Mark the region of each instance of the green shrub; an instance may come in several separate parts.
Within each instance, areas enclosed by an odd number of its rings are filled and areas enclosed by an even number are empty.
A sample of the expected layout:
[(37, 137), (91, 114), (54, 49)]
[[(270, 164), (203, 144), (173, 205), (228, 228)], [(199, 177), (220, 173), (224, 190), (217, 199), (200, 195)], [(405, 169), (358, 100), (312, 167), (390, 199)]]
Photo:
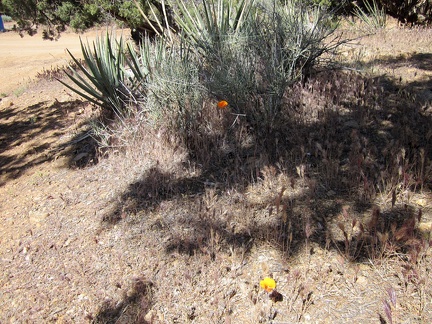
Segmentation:
[(82, 31), (93, 26), (93, 25), (102, 21), (102, 13), (99, 7), (95, 4), (84, 4), (83, 8), (75, 13), (71, 18), (70, 22), (70, 26), (75, 30)]
[(432, 22), (432, 0), (377, 0), (380, 6), (380, 7), (384, 8), (385, 12), (391, 16), (397, 19), (402, 23), (420, 24)]
[(140, 47), (140, 59), (141, 75), (145, 76), (145, 81), (140, 82), (145, 85), (144, 90), (146, 94), (145, 105), (148, 111), (150, 107), (149, 115), (157, 122), (165, 124), (183, 139), (189, 138), (198, 125), (198, 115), (203, 106), (203, 103), (207, 96), (206, 90), (200, 82), (199, 69), (199, 63), (196, 56), (192, 55), (188, 50), (184, 43), (168, 45), (164, 39), (157, 39), (151, 42), (147, 38)]
[(12, 21), (12, 17), (11, 17), (7, 15), (2, 15), (2, 20), (5, 22), (11, 22)]
[(65, 2), (64, 2), (58, 7), (57, 11), (57, 15), (61, 21), (62, 21), (66, 24), (69, 24), (71, 20), (71, 16), (72, 18), (75, 14), (77, 10), (73, 3), (67, 1)]
[(189, 42), (196, 53), (202, 57), (202, 73), (205, 77), (203, 83), (215, 97), (227, 100), (235, 113), (244, 114), (251, 126), (267, 135), (275, 130), (275, 121), (279, 119), (284, 95), (289, 85), (308, 76), (322, 55), (334, 49), (340, 42), (327, 39), (336, 31), (330, 23), (331, 17), (318, 7), (308, 8), (299, 4), (295, 1), (286, 1), (282, 5), (275, 1), (240, 1), (236, 7), (231, 2), (220, 1), (203, 1), (202, 8), (193, 6), (190, 10), (183, 1), (179, 1), (180, 12), (176, 17), (182, 17), (178, 22), (184, 33), (184, 40)]

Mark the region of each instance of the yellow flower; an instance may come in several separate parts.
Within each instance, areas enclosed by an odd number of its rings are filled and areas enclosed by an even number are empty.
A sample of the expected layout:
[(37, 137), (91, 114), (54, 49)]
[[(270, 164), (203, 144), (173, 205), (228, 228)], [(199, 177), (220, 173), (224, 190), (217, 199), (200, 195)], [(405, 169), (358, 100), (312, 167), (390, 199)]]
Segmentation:
[(218, 108), (223, 109), (227, 107), (228, 106), (228, 102), (224, 100), (222, 100), (218, 102), (217, 105)]
[(265, 277), (264, 279), (260, 281), (260, 284), (261, 288), (262, 288), (268, 292), (270, 292), (274, 289), (276, 288), (276, 284), (275, 280), (269, 277)]

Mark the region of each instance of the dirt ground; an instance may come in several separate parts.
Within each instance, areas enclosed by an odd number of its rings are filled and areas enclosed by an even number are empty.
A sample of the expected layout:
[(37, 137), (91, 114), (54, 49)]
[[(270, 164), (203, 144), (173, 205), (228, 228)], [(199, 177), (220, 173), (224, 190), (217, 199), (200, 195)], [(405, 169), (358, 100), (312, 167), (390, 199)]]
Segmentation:
[[(394, 323), (430, 323), (432, 319), (431, 271), (430, 264), (419, 264), (418, 268), (403, 269), (403, 264), (383, 259), (380, 264), (368, 262), (353, 264), (348, 262), (335, 250), (328, 251), (319, 246), (312, 246), (313, 254), (302, 253), (288, 260), (281, 251), (268, 244), (252, 244), (247, 235), (242, 236), (229, 248), (218, 247), (223, 238), (211, 231), (211, 245), (192, 246), (179, 238), (197, 231), (189, 224), (200, 211), (178, 207), (176, 199), (160, 202), (159, 206), (128, 213), (127, 203), (132, 204), (124, 194), (136, 186), (146, 185), (136, 181), (151, 164), (156, 162), (157, 157), (149, 157), (150, 162), (131, 156), (117, 163), (115, 153), (107, 160), (94, 161), (94, 144), (88, 136), (88, 122), (94, 114), (94, 108), (56, 81), (34, 79), (37, 74), (57, 65), (65, 65), (68, 59), (65, 48), (79, 55), (79, 35), (65, 33), (57, 42), (43, 41), (39, 35), (22, 37), (12, 32), (0, 34), (0, 252), (0, 323), (223, 323), (386, 323), (383, 302), (391, 299), (392, 290), (400, 298), (392, 307)], [(413, 89), (428, 99), (431, 74), (431, 30), (421, 34), (408, 31), (389, 31), (386, 38), (379, 34), (366, 46), (359, 43), (353, 48), (375, 59), (378, 48), (382, 48), (384, 58), (393, 58), (397, 65), (382, 66), (397, 78), (401, 76), (413, 82)], [(282, 302), (273, 303), (259, 287), (259, 280), (270, 272), (277, 281), (278, 289), (285, 297)], [(242, 200), (234, 192), (230, 198), (220, 197), (209, 187), (202, 195), (208, 218), (226, 214), (216, 208), (218, 199)], [(432, 201), (429, 193), (416, 199), (427, 217), (431, 217)], [(92, 31), (81, 36), (93, 39), (98, 31)], [(405, 41), (396, 44), (393, 32)], [(119, 218), (114, 221), (106, 218), (114, 214)], [(190, 195), (190, 202), (199, 198)], [(201, 253), (190, 253), (192, 248)]]
[(33, 37), (26, 35), (22, 37), (17, 33), (10, 31), (14, 23), (5, 23), (5, 27), (8, 31), (0, 34), (1, 45), (0, 52), (0, 68), (2, 72), (0, 75), (0, 93), (4, 96), (9, 94), (13, 91), (23, 91), (28, 83), (41, 71), (50, 69), (57, 66), (66, 66), (70, 60), (69, 54), (66, 52), (66, 48), (70, 50), (72, 54), (81, 57), (79, 37), (91, 41), (95, 39), (96, 35), (99, 31), (94, 30), (81, 35), (69, 32), (63, 34), (58, 41), (43, 40), (40, 34)]
[[(1, 280), (0, 321), (4, 323), (41, 322), (50, 321), (55, 313), (65, 316), (64, 310), (81, 313), (79, 323), (83, 320), (82, 311), (72, 310), (59, 298), (60, 294), (54, 287), (39, 290), (37, 286), (44, 285), (52, 279), (61, 287), (69, 280), (57, 270), (68, 268), (63, 262), (57, 262), (58, 256), (46, 254), (49, 250), (58, 252), (57, 247), (70, 244), (78, 238), (65, 233), (57, 237), (57, 230), (70, 222), (77, 222), (89, 205), (75, 196), (77, 187), (86, 187), (88, 196), (93, 195), (95, 187), (86, 185), (87, 180), (76, 178), (73, 171), (81, 161), (89, 162), (94, 153), (94, 147), (88, 144), (87, 123), (93, 112), (92, 107), (56, 81), (37, 80), (37, 75), (58, 66), (65, 66), (70, 59), (66, 49), (81, 58), (79, 37), (91, 41), (105, 29), (89, 31), (83, 35), (67, 32), (57, 41), (43, 41), (40, 35), (22, 37), (11, 31), (0, 34), (0, 83), (0, 205), (2, 225), (0, 229)], [(28, 256), (26, 263), (14, 267), (18, 251)], [(29, 256), (36, 252), (46, 256), (34, 263)], [(48, 302), (56, 307), (47, 314)], [(42, 234), (44, 242), (31, 239)], [(49, 275), (42, 268), (50, 267), (53, 276)], [(97, 211), (103, 209), (99, 195)], [(78, 234), (81, 238), (94, 236), (94, 232), (88, 235)], [(70, 210), (62, 209), (68, 205), (75, 206)], [(79, 212), (78, 201), (84, 209)], [(98, 223), (91, 225), (83, 225), (89, 229)], [(78, 302), (77, 307), (82, 307), (82, 303)], [(52, 228), (53, 221), (58, 224)], [(87, 299), (82, 293), (80, 298)], [(6, 28), (12, 26), (6, 22)], [(74, 315), (67, 318), (78, 318)]]

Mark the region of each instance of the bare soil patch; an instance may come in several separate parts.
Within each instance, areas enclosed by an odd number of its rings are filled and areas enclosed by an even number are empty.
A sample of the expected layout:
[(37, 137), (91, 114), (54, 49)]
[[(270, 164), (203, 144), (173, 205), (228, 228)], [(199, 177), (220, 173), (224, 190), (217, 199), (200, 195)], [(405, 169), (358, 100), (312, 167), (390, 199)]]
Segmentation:
[[(70, 55), (66, 52), (66, 48), (70, 50), (72, 54), (82, 58), (81, 54), (79, 38), (81, 37), (85, 40), (92, 41), (101, 30), (93, 30), (82, 35), (70, 32), (63, 33), (58, 41), (43, 40), (39, 33), (33, 37), (26, 35), (22, 37), (17, 33), (10, 30), (0, 34), (1, 47), (0, 54), (0, 68), (2, 72), (0, 76), (0, 92), (3, 96), (12, 94), (13, 91), (20, 93), (24, 92), (28, 83), (40, 72), (59, 66), (66, 66), (70, 60)], [(12, 28), (13, 23), (6, 23), (4, 28), (8, 29)]]

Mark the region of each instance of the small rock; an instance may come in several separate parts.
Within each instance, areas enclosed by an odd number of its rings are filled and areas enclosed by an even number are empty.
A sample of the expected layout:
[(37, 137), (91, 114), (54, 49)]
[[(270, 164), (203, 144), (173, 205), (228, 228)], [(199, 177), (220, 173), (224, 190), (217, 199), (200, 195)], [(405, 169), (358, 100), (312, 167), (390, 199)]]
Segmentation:
[(425, 238), (431, 237), (432, 233), (432, 222), (423, 222), (418, 224), (418, 229)]
[(3, 97), (5, 98), (1, 98), (0, 103), (0, 108), (5, 108), (13, 106), (14, 102), (13, 104), (12, 98), (8, 97)]
[(356, 282), (358, 284), (361, 286), (363, 286), (363, 287), (367, 285), (368, 283), (367, 277), (360, 275), (362, 276), (358, 276)]
[(426, 207), (427, 203), (426, 199), (422, 198), (419, 199), (415, 201), (416, 203), (417, 204), (423, 207)]
[(29, 214), (29, 221), (34, 224), (39, 224), (45, 220), (49, 215), (47, 212), (33, 211), (32, 210)]
[(71, 242), (71, 238), (69, 238), (64, 242), (63, 247), (65, 247), (69, 246)]
[(77, 296), (77, 300), (80, 302), (85, 301), (83, 300), (87, 300), (89, 299), (88, 296), (85, 295), (85, 294), (81, 294)]

